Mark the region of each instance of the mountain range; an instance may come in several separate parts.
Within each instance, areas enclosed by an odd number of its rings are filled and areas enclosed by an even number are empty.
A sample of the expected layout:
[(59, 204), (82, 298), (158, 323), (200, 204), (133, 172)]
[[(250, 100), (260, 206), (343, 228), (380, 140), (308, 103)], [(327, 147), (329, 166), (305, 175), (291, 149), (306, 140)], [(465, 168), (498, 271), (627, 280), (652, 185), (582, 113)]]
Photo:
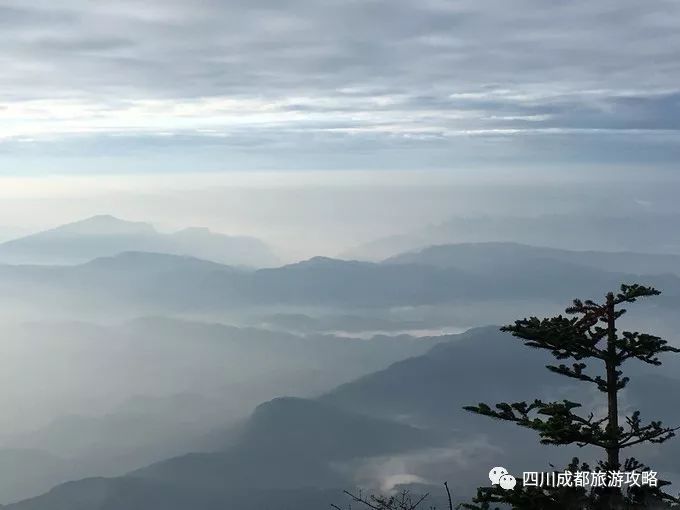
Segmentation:
[(486, 242), (482, 243), (466, 243), (429, 246), (421, 249), (403, 253), (388, 258), (383, 262), (394, 264), (419, 264), (443, 268), (455, 268), (466, 271), (482, 273), (499, 264), (509, 266), (525, 263), (532, 260), (550, 260), (594, 268), (604, 271), (613, 272), (656, 275), (670, 273), (680, 276), (680, 255), (645, 253), (625, 251), (612, 252), (600, 251), (578, 251), (526, 245), (508, 242)]
[(547, 245), (566, 250), (586, 250), (643, 252), (680, 254), (680, 235), (677, 229), (680, 218), (677, 214), (668, 214), (640, 211), (633, 214), (605, 215), (582, 213), (560, 214), (547, 214), (532, 216), (457, 216), (436, 224), (432, 224), (408, 233), (380, 238), (345, 251), (339, 257), (369, 260), (381, 260), (402, 252), (415, 250), (432, 245), (490, 242), (513, 242), (538, 246)]
[[(164, 318), (146, 318), (108, 326), (74, 322), (3, 325), (0, 347), (0, 372), (4, 381), (2, 397), (5, 419), (0, 429), (0, 471), (15, 466), (17, 475), (0, 477), (0, 502), (15, 501), (46, 490), (59, 482), (89, 474), (112, 476), (199, 446), (220, 443), (224, 438), (205, 438), (242, 418), (257, 404), (282, 393), (312, 396), (401, 359), (424, 352), (440, 340), (436, 338), (415, 338), (404, 335), (366, 340), (319, 334), (302, 336), (274, 331)], [(11, 429), (19, 423), (24, 424), (20, 430)]]
[(110, 256), (129, 251), (144, 251), (191, 256), (225, 264), (264, 267), (278, 264), (277, 259), (268, 246), (258, 239), (242, 236), (229, 236), (212, 232), (206, 228), (189, 228), (168, 234), (159, 232), (149, 223), (125, 221), (109, 215), (100, 215), (0, 244), (0, 263), (21, 264), (75, 264), (87, 262), (95, 258)]
[[(486, 484), (489, 465), (505, 465), (514, 471), (549, 469), (549, 462), (559, 466), (575, 453), (586, 459), (594, 452), (578, 449), (541, 447), (519, 428), (465, 413), (460, 407), (480, 401), (519, 400), (536, 397), (569, 398), (576, 390), (584, 398), (582, 383), (568, 383), (544, 369), (544, 353), (525, 349), (519, 341), (490, 327), (473, 330), (458, 336), (445, 338), (426, 354), (395, 363), (390, 367), (337, 388), (317, 399), (279, 398), (259, 406), (239, 430), (233, 442), (219, 451), (183, 455), (130, 472), (122, 477), (87, 479), (62, 485), (41, 496), (5, 507), (11, 510), (162, 510), (281, 507), (305, 510), (340, 501), (342, 488), (351, 488), (362, 479), (379, 485), (387, 479), (418, 480), (421, 484), (438, 485), (448, 478), (458, 497), (466, 497), (474, 486)], [(626, 393), (625, 411), (641, 404), (644, 411), (654, 412), (654, 417), (672, 421), (680, 418), (678, 411), (663, 405), (663, 396), (648, 397), (661, 384), (669, 393), (680, 391), (680, 380), (671, 375), (679, 365), (674, 361), (666, 375), (652, 375), (643, 368), (631, 369), (633, 390)], [(671, 463), (679, 449), (637, 451), (669, 470), (663, 473), (675, 477)]]
[[(425, 306), (495, 300), (539, 300), (563, 303), (575, 296), (596, 297), (623, 282), (638, 281), (659, 287), (666, 294), (660, 304), (680, 296), (680, 276), (674, 273), (659, 274), (661, 270), (677, 270), (677, 258), (651, 255), (566, 252), (539, 248), (488, 244), (438, 248), (415, 254), (404, 255), (379, 263), (339, 260), (320, 257), (282, 267), (253, 270), (244, 270), (188, 257), (140, 252), (125, 253), (75, 266), (0, 266), (0, 294), (11, 298), (8, 308), (24, 303), (37, 305), (49, 303), (49, 311), (69, 306), (81, 315), (97, 309), (105, 309), (110, 314), (125, 308), (137, 314), (215, 312), (251, 307), (278, 306), (326, 306), (338, 309), (381, 308), (404, 306)], [(657, 271), (645, 274), (634, 271), (644, 269)], [(620, 271), (628, 266), (633, 270)]]
[[(68, 414), (36, 430), (6, 437), (0, 452), (0, 497), (9, 502), (58, 486), (43, 495), (5, 507), (15, 510), (166, 510), (281, 507), (307, 510), (339, 501), (343, 489), (361, 485), (382, 488), (405, 482), (427, 486), (448, 479), (457, 493), (466, 494), (485, 481), (490, 464), (531, 470), (567, 461), (572, 452), (540, 450), (523, 431), (464, 413), (462, 405), (532, 397), (584, 399), (584, 392), (546, 372), (540, 352), (528, 351), (494, 327), (473, 329), (465, 334), (418, 338), (407, 335), (372, 336), (367, 340), (328, 333), (346, 326), (358, 334), (370, 329), (419, 329), (495, 322), (498, 303), (509, 303), (526, 315), (543, 313), (541, 306), (562, 308), (572, 297), (595, 298), (627, 281), (660, 287), (664, 295), (640, 306), (636, 322), (675, 334), (680, 296), (680, 255), (619, 251), (578, 251), (501, 242), (443, 244), (390, 253), (376, 262), (317, 257), (280, 267), (261, 242), (195, 230), (163, 235), (149, 225), (101, 216), (0, 245), (0, 259), (22, 264), (0, 264), (0, 313), (16, 321), (24, 308), (30, 316), (38, 310), (42, 323), (4, 325), (0, 354), (3, 377), (23, 384), (5, 387), (7, 408), (20, 413), (110, 405), (98, 415)], [(625, 404), (680, 423), (680, 414), (656, 396), (680, 391), (676, 361), (653, 376), (641, 368), (633, 373), (636, 384), (627, 391)], [(673, 460), (680, 448), (641, 451), (672, 476), (676, 476)], [(114, 322), (118, 316), (148, 316), (110, 326), (84, 322), (95, 316)], [(234, 318), (234, 324), (254, 323), (258, 327), (237, 327), (205, 321), (213, 316)], [(30, 374), (39, 373), (51, 384), (41, 386)], [(134, 394), (146, 396), (133, 405), (123, 399)], [(31, 476), (12, 476), (12, 465)], [(596, 395), (586, 394), (587, 403), (598, 404)], [(247, 419), (244, 414), (264, 400)]]

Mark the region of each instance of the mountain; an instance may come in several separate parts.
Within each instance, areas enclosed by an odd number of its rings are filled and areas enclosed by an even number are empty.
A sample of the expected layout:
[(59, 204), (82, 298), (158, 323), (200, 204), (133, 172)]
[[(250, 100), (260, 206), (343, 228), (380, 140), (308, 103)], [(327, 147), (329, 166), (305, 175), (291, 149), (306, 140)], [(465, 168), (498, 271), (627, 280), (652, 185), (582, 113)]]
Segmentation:
[[(64, 484), (39, 497), (6, 507), (11, 510), (125, 510), (138, 507), (147, 510), (171, 510), (280, 507), (308, 510), (340, 500), (340, 489), (354, 486), (358, 478), (369, 484), (390, 479), (417, 479), (436, 484), (449, 479), (457, 497), (465, 497), (474, 487), (486, 483), (489, 466), (504, 465), (516, 471), (549, 469), (549, 463), (560, 465), (567, 462), (574, 453), (586, 459), (593, 453), (587, 449), (551, 448), (538, 445), (532, 432), (464, 412), (462, 406), (482, 401), (523, 400), (534, 397), (556, 399), (575, 397), (597, 407), (599, 395), (582, 391), (584, 383), (566, 380), (543, 368), (548, 357), (542, 351), (527, 349), (516, 339), (491, 326), (446, 338), (425, 354), (398, 362), (387, 368), (342, 385), (317, 399), (279, 398), (260, 405), (244, 425), (234, 443), (223, 450), (179, 456), (111, 479), (90, 479)], [(671, 420), (678, 417), (678, 412), (664, 401), (666, 395), (680, 391), (680, 380), (670, 374), (677, 373), (678, 363), (671, 363), (665, 373), (652, 375), (647, 368), (631, 365), (632, 383), (622, 402), (624, 411), (641, 403), (647, 415)], [(677, 449), (643, 451), (654, 458), (654, 464), (672, 470)]]
[[(453, 336), (451, 341), (438, 344), (425, 354), (400, 361), (387, 368), (342, 385), (321, 397), (321, 401), (340, 408), (375, 416), (400, 420), (429, 427), (439, 427), (460, 426), (459, 419), (467, 417), (459, 411), (461, 406), (450, 405), (449, 402), (466, 402), (475, 403), (481, 399), (492, 401), (508, 399), (513, 400), (547, 387), (556, 380), (544, 368), (546, 358), (542, 352), (524, 349), (519, 342), (500, 332), (497, 327), (474, 328), (465, 333)], [(512, 384), (499, 384), (498, 381), (512, 381)], [(513, 364), (507, 360), (519, 360)], [(517, 369), (521, 359), (521, 370)], [(486, 377), (482, 374), (494, 374)]]
[(640, 212), (634, 215), (608, 216), (585, 214), (548, 214), (537, 216), (467, 216), (453, 217), (438, 224), (433, 224), (409, 233), (381, 238), (346, 251), (340, 257), (367, 260), (382, 260), (407, 251), (420, 250), (427, 246), (457, 243), (510, 242), (541, 246), (549, 245), (557, 249), (578, 250), (592, 249), (606, 251), (623, 251), (680, 254), (680, 234), (677, 228), (680, 218), (677, 214), (661, 214)]
[[(14, 436), (9, 444), (25, 447), (32, 446), (66, 456), (89, 444), (125, 451), (112, 434), (111, 421), (132, 431), (141, 422), (153, 423), (158, 430), (155, 439), (163, 436), (162, 422), (181, 411), (182, 419), (194, 416), (207, 421), (207, 416), (226, 413), (240, 415), (262, 400), (274, 397), (279, 392), (310, 396), (402, 359), (427, 351), (440, 338), (379, 337), (369, 340), (318, 334), (301, 336), (281, 332), (163, 318), (147, 318), (109, 326), (80, 323), (44, 322), (4, 326), (0, 346), (0, 371), (7, 380), (27, 380), (23, 385), (6, 385), (2, 398), (8, 408), (3, 433), (16, 421), (42, 423), (66, 415), (94, 415), (115, 413), (111, 420), (77, 418), (78, 427), (73, 426), (73, 419), (59, 420), (40, 432), (24, 433), (22, 440)], [(133, 410), (119, 410), (118, 406), (134, 395), (174, 398), (155, 410), (148, 403)], [(207, 401), (202, 406), (205, 415), (185, 401), (175, 402), (174, 396), (201, 394)], [(128, 432), (124, 438), (135, 450), (145, 434)], [(50, 381), (50, 385), (41, 385), (24, 374), (41, 373), (41, 381)], [(203, 403), (194, 396), (190, 400)], [(122, 414), (126, 420), (116, 420)]]
[[(445, 337), (451, 341), (441, 342), (424, 354), (399, 361), (384, 369), (339, 386), (318, 399), (324, 403), (350, 411), (388, 419), (395, 419), (425, 427), (437, 428), (461, 425), (461, 419), (483, 426), (476, 416), (461, 412), (460, 406), (451, 406), (446, 402), (475, 403), (482, 401), (514, 401), (531, 396), (542, 397), (572, 388), (585, 388), (582, 382), (571, 382), (546, 370), (544, 365), (554, 359), (539, 350), (527, 349), (520, 340), (500, 331), (496, 325), (472, 329), (462, 334)], [(663, 384), (680, 387), (680, 379), (675, 379), (680, 363), (672, 354), (662, 358), (665, 364), (659, 369), (632, 362), (625, 368), (633, 380), (627, 393), (646, 408), (659, 406), (660, 400), (655, 400), (651, 395), (661, 395), (657, 390)], [(665, 408), (665, 415), (680, 418), (676, 408)]]
[(315, 508), (341, 498), (341, 489), (352, 483), (346, 474), (334, 468), (334, 463), (352, 458), (406, 451), (436, 444), (436, 440), (424, 431), (408, 426), (343, 411), (312, 400), (282, 398), (263, 404), (255, 410), (235, 444), (224, 451), (190, 454), (170, 459), (130, 473), (120, 478), (92, 478), (61, 485), (44, 495), (5, 508), (17, 510), (128, 510), (134, 508), (149, 510), (174, 510), (236, 508), (244, 510), (275, 506), (279, 508)]
[(278, 398), (259, 406), (254, 412), (235, 445), (223, 452), (192, 454), (168, 460), (129, 474), (134, 477), (180, 486), (190, 486), (212, 490), (228, 487), (249, 487), (255, 489), (275, 489), (313, 487), (329, 488), (338, 487), (347, 482), (346, 478), (332, 469), (333, 463), (354, 458), (402, 452), (436, 444), (435, 438), (425, 431), (406, 425), (341, 410), (317, 401), (295, 398)]
[(3, 242), (11, 240), (26, 234), (26, 231), (21, 229), (16, 228), (3, 225), (0, 224), (0, 242)]
[(443, 268), (455, 268), (463, 271), (484, 272), (499, 266), (511, 266), (539, 259), (546, 259), (598, 269), (603, 271), (642, 274), (655, 274), (672, 273), (680, 276), (680, 255), (626, 252), (578, 251), (524, 245), (516, 243), (487, 242), (483, 243), (466, 243), (431, 246), (420, 250), (403, 253), (386, 259), (383, 263), (392, 264), (420, 264)]
[[(35, 495), (36, 488), (40, 487), (47, 488), (82, 474), (72, 463), (67, 460), (60, 458), (46, 452), (34, 449), (1, 448), (0, 453), (0, 492), (3, 501), (18, 501)], [(25, 475), (30, 472), (30, 476)]]
[[(533, 434), (503, 422), (492, 420), (465, 412), (461, 406), (485, 403), (526, 401), (535, 398), (550, 400), (566, 399), (584, 403), (586, 407), (599, 407), (603, 396), (584, 383), (567, 379), (551, 373), (545, 367), (546, 363), (554, 364), (556, 360), (541, 350), (527, 349), (520, 340), (499, 331), (497, 327), (476, 328), (457, 336), (451, 341), (438, 344), (425, 354), (397, 362), (385, 369), (342, 385), (319, 398), (321, 402), (349, 411), (398, 421), (415, 426), (453, 431), (454, 437), (472, 444), (482, 439), (498, 465), (510, 465), (527, 470), (547, 465), (547, 460), (557, 465), (570, 460), (570, 455), (589, 456), (588, 450), (563, 448), (558, 450), (537, 446)], [(621, 401), (622, 412), (630, 413), (632, 409), (642, 409), (643, 417), (659, 419), (669, 424), (680, 424), (680, 413), (677, 406), (669, 405), (668, 396), (680, 394), (680, 380), (677, 376), (680, 365), (680, 359), (671, 354), (662, 358), (662, 368), (651, 368), (641, 363), (632, 361), (626, 364), (625, 372), (632, 380)], [(640, 457), (650, 456), (660, 466), (666, 466), (669, 474), (677, 471), (677, 463), (673, 464), (680, 449), (680, 440), (656, 449), (645, 450)], [(484, 464), (477, 467), (484, 473)], [(451, 472), (452, 479), (459, 475)]]
[(299, 489), (267, 490), (253, 490), (249, 488), (239, 488), (225, 492), (174, 486), (171, 484), (155, 483), (131, 477), (119, 478), (92, 478), (57, 486), (47, 494), (13, 505), (9, 505), (1, 508), (18, 510), (210, 510), (238, 509), (243, 510), (259, 510), (273, 507), (288, 510), (309, 510), (328, 507), (329, 502), (342, 500), (342, 491), (338, 489), (318, 489), (311, 487)]
[(3, 326), (0, 347), (0, 373), (7, 384), (3, 385), (4, 422), (0, 425), (0, 469), (15, 470), (0, 481), (0, 503), (6, 503), (40, 493), (59, 483), (86, 476), (113, 476), (188, 451), (211, 449), (224, 442), (224, 434), (216, 434), (247, 416), (256, 404), (283, 394), (313, 397), (337, 385), (407, 357), (425, 352), (441, 339), (401, 336), (376, 338), (369, 340), (314, 334), (300, 336), (280, 332), (162, 318), (146, 318), (109, 326), (80, 323), (44, 322)]
[(476, 302), (533, 300), (563, 304), (575, 296), (597, 297), (625, 282), (638, 281), (664, 290), (664, 297), (658, 301), (659, 306), (675, 306), (680, 295), (680, 277), (673, 274), (642, 275), (631, 272), (606, 271), (593, 266), (543, 256), (515, 256), (506, 258), (492, 249), (484, 258), (469, 257), (461, 268), (417, 262), (410, 263), (345, 261), (319, 257), (287, 266), (248, 271), (186, 257), (147, 253), (128, 253), (101, 259), (77, 266), (0, 266), (0, 299), (5, 310), (14, 310), (21, 305), (30, 309), (41, 308), (41, 313), (68, 314), (84, 317), (105, 311), (109, 319), (114, 314), (222, 313), (242, 309), (284, 305), (290, 307), (330, 307), (340, 314), (344, 310), (363, 308), (375, 310), (406, 306), (469, 305)]
[(147, 252), (127, 252), (102, 258), (74, 266), (21, 265), (17, 266), (0, 265), (0, 300), (5, 296), (0, 310), (10, 310), (9, 315), (34, 317), (36, 309), (40, 309), (40, 315), (48, 319), (81, 319), (101, 316), (104, 320), (162, 313), (169, 310), (176, 311), (189, 307), (196, 309), (206, 308), (215, 298), (200, 291), (206, 282), (212, 281), (217, 273), (231, 274), (233, 279), (238, 279), (245, 271), (191, 257)]
[(186, 255), (231, 265), (240, 265), (258, 267), (276, 265), (277, 259), (263, 242), (253, 238), (238, 236), (228, 236), (212, 232), (205, 228), (191, 228), (168, 234), (160, 233), (147, 223), (125, 221), (108, 215), (101, 215), (0, 244), (0, 262), (12, 264), (79, 264), (95, 258), (111, 256), (129, 251), (155, 252), (179, 255)]

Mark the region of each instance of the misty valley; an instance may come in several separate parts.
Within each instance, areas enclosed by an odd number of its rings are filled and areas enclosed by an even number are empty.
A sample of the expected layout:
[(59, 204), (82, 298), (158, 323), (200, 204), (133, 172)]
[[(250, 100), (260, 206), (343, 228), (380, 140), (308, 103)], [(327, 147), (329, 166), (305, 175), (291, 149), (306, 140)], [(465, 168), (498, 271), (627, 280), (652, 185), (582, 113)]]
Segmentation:
[(680, 510), (680, 317), (680, 0), (0, 0), (0, 510)]
[[(672, 340), (680, 322), (676, 311), (680, 298), (680, 255), (613, 251), (581, 251), (541, 247), (509, 241), (450, 242), (393, 253), (380, 260), (368, 254), (351, 259), (319, 257), (283, 265), (268, 245), (254, 238), (227, 236), (199, 228), (163, 235), (150, 225), (107, 216), (97, 216), (0, 244), (2, 321), (0, 353), (4, 418), (0, 432), (0, 499), (7, 509), (24, 510), (323, 508), (345, 501), (344, 491), (359, 488), (379, 494), (405, 489), (430, 495), (431, 504), (446, 505), (440, 488), (446, 480), (457, 501), (469, 500), (495, 464), (528, 471), (568, 464), (573, 455), (596, 458), (593, 449), (548, 448), (532, 441), (531, 433), (467, 413), (462, 406), (484, 401), (517, 400), (527, 393), (543, 399), (584, 399), (597, 408), (603, 396), (548, 373), (544, 353), (529, 351), (499, 327), (525, 316), (558, 314), (576, 295), (594, 299), (625, 282), (644, 282), (664, 291), (656, 299), (638, 303), (624, 325), (652, 330)], [(680, 394), (680, 360), (669, 359), (660, 369), (634, 367), (634, 383), (625, 392), (621, 405), (680, 423), (680, 411), (664, 403), (664, 395)], [(668, 479), (678, 479), (679, 444), (636, 448)]]

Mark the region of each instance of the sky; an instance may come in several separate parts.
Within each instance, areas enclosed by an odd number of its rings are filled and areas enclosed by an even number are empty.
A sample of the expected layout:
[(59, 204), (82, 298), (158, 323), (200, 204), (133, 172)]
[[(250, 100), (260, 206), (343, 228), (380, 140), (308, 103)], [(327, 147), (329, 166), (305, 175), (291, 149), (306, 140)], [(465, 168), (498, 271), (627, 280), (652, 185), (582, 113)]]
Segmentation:
[(675, 0), (603, 0), (593, 1), (497, 0), (155, 0), (137, 1), (37, 0), (0, 0), (0, 176), (9, 177), (57, 175), (155, 175), (260, 170), (445, 170), (534, 167), (549, 172), (557, 168), (599, 167), (675, 168), (680, 158), (680, 3)]

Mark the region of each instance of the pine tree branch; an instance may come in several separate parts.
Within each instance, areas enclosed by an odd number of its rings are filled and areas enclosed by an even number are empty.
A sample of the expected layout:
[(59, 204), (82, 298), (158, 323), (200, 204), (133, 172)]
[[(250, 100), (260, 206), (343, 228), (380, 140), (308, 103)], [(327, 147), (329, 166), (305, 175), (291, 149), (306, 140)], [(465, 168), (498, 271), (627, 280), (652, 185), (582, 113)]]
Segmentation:
[(616, 306), (625, 302), (631, 303), (635, 302), (638, 298), (643, 297), (656, 296), (662, 293), (653, 287), (648, 287), (637, 284), (622, 284), (620, 288), (620, 292), (615, 296), (614, 303)]
[(497, 403), (493, 409), (487, 404), (481, 403), (477, 406), (468, 406), (463, 408), (467, 411), (505, 421), (511, 421), (522, 427), (534, 430), (539, 433), (541, 443), (556, 445), (576, 444), (581, 447), (591, 445), (607, 448), (608, 444), (608, 435), (603, 424), (607, 422), (606, 418), (595, 420), (592, 412), (587, 419), (571, 412), (581, 405), (577, 403), (566, 401), (545, 403), (536, 399), (531, 405), (525, 402), (507, 403)]
[(636, 332), (624, 331), (621, 338), (616, 341), (617, 347), (620, 351), (620, 358), (621, 362), (634, 358), (649, 364), (656, 365), (660, 365), (661, 361), (658, 359), (657, 354), (668, 352), (680, 353), (680, 349), (670, 346), (667, 341), (657, 336)]
[(605, 392), (607, 391), (607, 385), (605, 380), (601, 376), (592, 377), (582, 371), (588, 366), (584, 363), (574, 363), (571, 368), (561, 363), (559, 366), (547, 365), (546, 368), (551, 371), (560, 375), (587, 382), (590, 382), (596, 385), (600, 391)]
[(670, 439), (675, 436), (675, 431), (680, 430), (680, 427), (664, 427), (661, 421), (653, 421), (646, 425), (643, 425), (640, 418), (640, 412), (636, 411), (632, 416), (626, 418), (629, 430), (625, 432), (621, 431), (620, 437), (618, 443), (618, 447), (625, 448), (646, 442), (657, 443), (662, 443)]
[(592, 324), (575, 317), (570, 319), (561, 315), (556, 317), (541, 320), (536, 317), (527, 318), (517, 321), (512, 325), (505, 326), (500, 330), (511, 333), (516, 337), (522, 339), (527, 346), (534, 348), (549, 350), (558, 359), (572, 358), (578, 361), (582, 359), (594, 357), (605, 360), (606, 352), (596, 347), (600, 338), (594, 337), (590, 331)]

